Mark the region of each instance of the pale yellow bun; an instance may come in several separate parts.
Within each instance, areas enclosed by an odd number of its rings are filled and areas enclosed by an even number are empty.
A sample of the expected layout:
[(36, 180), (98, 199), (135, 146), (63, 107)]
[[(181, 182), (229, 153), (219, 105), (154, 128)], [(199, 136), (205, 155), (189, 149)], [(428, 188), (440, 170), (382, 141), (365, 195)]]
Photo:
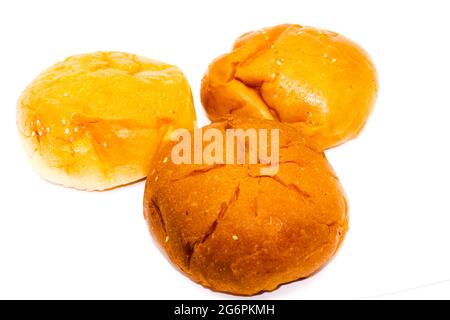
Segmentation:
[(237, 40), (232, 51), (218, 58), (211, 63), (202, 82), (201, 95), (203, 104), (211, 120), (216, 120), (229, 113), (236, 117), (253, 118), (277, 120), (294, 125), (306, 135), (311, 137), (321, 149), (331, 148), (356, 137), (362, 130), (373, 108), (378, 91), (377, 74), (371, 58), (359, 45), (343, 36), (332, 32), (312, 27), (304, 27), (299, 25), (285, 24), (247, 33)]
[(34, 167), (41, 176), (49, 181), (69, 187), (86, 190), (103, 190), (130, 183), (145, 177), (149, 169), (149, 164), (162, 141), (173, 129), (181, 127), (193, 129), (195, 120), (195, 114), (190, 87), (182, 72), (175, 66), (131, 54), (115, 52), (99, 52), (97, 53), (73, 56), (55, 65), (40, 75), (25, 91), (18, 102), (17, 125), (25, 147)]
[(214, 290), (241, 295), (251, 295), (276, 289), (279, 285), (307, 277), (318, 271), (334, 256), (343, 240), (348, 227), (347, 204), (343, 189), (323, 153), (318, 151), (295, 129), (279, 122), (264, 120), (229, 120), (210, 125), (203, 129), (215, 128), (223, 132), (227, 129), (280, 129), (280, 168), (275, 176), (260, 175), (262, 164), (187, 164), (177, 165), (173, 163), (171, 156), (174, 143), (169, 143), (155, 157), (154, 168), (147, 179), (144, 204), (145, 218), (154, 237), (173, 264), (195, 281)]

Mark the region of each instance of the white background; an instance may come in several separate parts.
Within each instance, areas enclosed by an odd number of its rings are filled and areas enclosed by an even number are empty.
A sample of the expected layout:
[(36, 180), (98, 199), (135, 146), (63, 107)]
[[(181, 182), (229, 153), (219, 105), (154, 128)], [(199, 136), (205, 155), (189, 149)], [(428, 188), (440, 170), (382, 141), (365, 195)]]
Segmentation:
[(377, 105), (364, 132), (358, 139), (327, 153), (345, 188), (350, 202), (351, 229), (339, 254), (325, 270), (308, 280), (287, 285), (272, 293), (261, 295), (256, 298), (295, 299), (324, 298), (450, 298), (450, 243), (450, 155), (449, 150), (450, 120), (450, 25), (448, 1), (242, 1), (45, 1), (16, 1), (0, 1), (0, 135), (1, 139), (0, 192), (0, 298), (85, 298), (226, 299), (235, 297), (213, 292), (195, 284), (174, 269), (155, 247), (147, 230), (142, 213), (143, 183), (103, 193), (80, 192), (49, 184), (34, 174), (20, 145), (15, 125), (15, 104), (22, 90), (42, 70), (70, 55), (101, 50), (116, 50), (135, 53), (179, 65), (191, 83), (201, 126), (207, 123), (199, 101), (200, 79), (211, 59), (229, 50), (235, 38), (245, 32), (281, 23), (296, 23), (334, 30), (360, 43), (372, 55), (379, 72), (380, 90)]

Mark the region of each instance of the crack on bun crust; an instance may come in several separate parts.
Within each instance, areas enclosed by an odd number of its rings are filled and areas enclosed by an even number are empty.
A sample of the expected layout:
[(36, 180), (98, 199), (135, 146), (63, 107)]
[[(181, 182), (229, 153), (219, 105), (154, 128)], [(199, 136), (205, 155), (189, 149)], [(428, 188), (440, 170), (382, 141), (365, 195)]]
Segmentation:
[(222, 202), (219, 212), (216, 218), (201, 239), (198, 240), (193, 243), (188, 245), (188, 251), (186, 252), (188, 269), (190, 268), (192, 257), (195, 253), (197, 246), (204, 244), (214, 233), (221, 219), (223, 219), (229, 207), (238, 200), (239, 196), (240, 188), (239, 184), (235, 189), (229, 201), (227, 202)]

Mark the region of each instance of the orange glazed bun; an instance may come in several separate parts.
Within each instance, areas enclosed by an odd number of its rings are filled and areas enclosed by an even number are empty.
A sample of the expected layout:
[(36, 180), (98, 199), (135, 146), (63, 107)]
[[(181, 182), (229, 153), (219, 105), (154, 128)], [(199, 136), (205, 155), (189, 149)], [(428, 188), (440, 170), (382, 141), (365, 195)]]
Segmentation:
[(261, 174), (261, 161), (256, 164), (175, 164), (170, 157), (174, 143), (166, 144), (155, 159), (153, 170), (147, 179), (144, 204), (144, 213), (152, 234), (172, 263), (195, 281), (214, 290), (241, 295), (251, 295), (276, 289), (279, 285), (310, 276), (319, 270), (334, 256), (343, 240), (347, 229), (348, 222), (346, 198), (339, 182), (323, 153), (318, 151), (294, 128), (276, 121), (242, 119), (219, 122), (203, 128), (204, 133), (206, 129), (215, 128), (224, 134), (226, 129), (279, 129), (280, 154), (278, 174), (270, 176)]
[(231, 52), (220, 57), (211, 63), (202, 82), (201, 94), (202, 102), (211, 120), (216, 120), (226, 114), (231, 114), (237, 117), (257, 118), (275, 120), (293, 124), (302, 130), (304, 134), (310, 136), (321, 149), (327, 149), (343, 143), (357, 136), (363, 128), (375, 102), (378, 88), (376, 70), (370, 58), (364, 50), (352, 41), (336, 33), (315, 28), (286, 24), (244, 34), (236, 42)]
[(25, 91), (18, 102), (17, 121), (18, 128), (27, 152), (37, 172), (44, 178), (54, 183), (85, 190), (102, 190), (129, 183), (144, 178), (149, 170), (149, 165), (161, 142), (169, 132), (178, 127), (194, 128), (195, 116), (190, 88), (184, 76), (178, 68), (164, 63), (130, 54), (115, 52), (101, 52), (71, 57), (55, 65), (40, 75)]

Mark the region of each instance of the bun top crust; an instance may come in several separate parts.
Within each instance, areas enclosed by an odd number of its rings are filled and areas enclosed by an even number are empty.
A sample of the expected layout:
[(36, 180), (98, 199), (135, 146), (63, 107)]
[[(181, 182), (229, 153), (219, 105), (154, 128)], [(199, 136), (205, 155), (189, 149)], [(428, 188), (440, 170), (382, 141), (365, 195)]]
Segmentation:
[(214, 290), (243, 295), (250, 295), (277, 288), (281, 284), (309, 276), (320, 269), (333, 257), (344, 238), (348, 223), (346, 198), (339, 182), (323, 153), (318, 151), (294, 128), (279, 122), (263, 120), (226, 120), (205, 127), (202, 132), (213, 127), (223, 132), (228, 129), (280, 129), (280, 145), (279, 172), (274, 176), (263, 176), (259, 169), (266, 164), (174, 164), (170, 157), (175, 142), (168, 143), (155, 158), (154, 169), (147, 178), (144, 205), (145, 216), (154, 237), (173, 264), (194, 280)]
[(160, 143), (167, 133), (177, 127), (193, 129), (195, 116), (190, 88), (184, 76), (178, 68), (161, 62), (130, 54), (115, 52), (99, 52), (70, 57), (45, 71), (26, 89), (19, 100), (17, 114), (17, 125), (27, 150), (37, 170), (42, 176), (50, 181), (81, 189), (95, 190), (111, 188), (118, 185), (133, 182), (146, 176), (151, 159)]
[(298, 25), (286, 24), (244, 34), (236, 42), (231, 52), (218, 58), (211, 63), (203, 79), (201, 92), (202, 102), (211, 120), (215, 120), (227, 114), (240, 117), (276, 120), (292, 124), (301, 129), (305, 135), (311, 136), (321, 149), (327, 149), (343, 143), (357, 136), (360, 132), (373, 108), (378, 90), (376, 70), (369, 56), (360, 46), (346, 38), (333, 32)]

